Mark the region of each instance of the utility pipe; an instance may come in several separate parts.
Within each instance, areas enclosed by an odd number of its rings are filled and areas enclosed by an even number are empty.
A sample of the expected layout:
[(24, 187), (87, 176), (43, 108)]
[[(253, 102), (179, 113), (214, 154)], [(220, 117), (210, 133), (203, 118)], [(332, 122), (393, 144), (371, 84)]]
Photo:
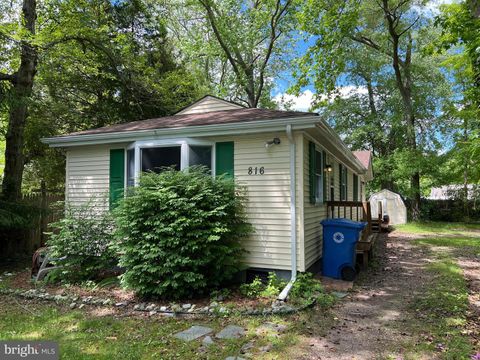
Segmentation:
[(278, 300), (285, 301), (297, 277), (297, 254), (296, 211), (296, 146), (292, 131), (291, 123), (286, 126), (286, 134), (290, 144), (290, 202), (291, 224), (291, 276), (290, 280), (278, 297)]

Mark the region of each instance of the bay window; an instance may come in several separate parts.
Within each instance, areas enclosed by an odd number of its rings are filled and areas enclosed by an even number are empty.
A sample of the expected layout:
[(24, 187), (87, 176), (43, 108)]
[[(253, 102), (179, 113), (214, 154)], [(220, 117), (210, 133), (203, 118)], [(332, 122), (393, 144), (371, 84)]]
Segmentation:
[(126, 185), (131, 186), (135, 185), (141, 172), (154, 172), (158, 173), (168, 168), (172, 168), (176, 170), (184, 170), (191, 166), (199, 165), (208, 168), (214, 176), (214, 159), (215, 147), (213, 142), (201, 140), (189, 139), (179, 139), (177, 140), (168, 140), (136, 141), (127, 148)]

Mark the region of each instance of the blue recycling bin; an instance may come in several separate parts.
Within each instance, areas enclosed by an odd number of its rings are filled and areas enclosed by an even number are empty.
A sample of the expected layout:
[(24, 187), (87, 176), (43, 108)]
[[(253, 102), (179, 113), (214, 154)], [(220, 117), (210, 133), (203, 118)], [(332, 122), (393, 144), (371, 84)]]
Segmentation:
[(356, 244), (359, 239), (361, 232), (367, 224), (366, 222), (358, 222), (347, 219), (339, 218), (334, 219), (326, 219), (320, 222), (323, 226), (323, 250), (322, 275), (333, 278), (353, 281), (356, 274), (355, 270)]

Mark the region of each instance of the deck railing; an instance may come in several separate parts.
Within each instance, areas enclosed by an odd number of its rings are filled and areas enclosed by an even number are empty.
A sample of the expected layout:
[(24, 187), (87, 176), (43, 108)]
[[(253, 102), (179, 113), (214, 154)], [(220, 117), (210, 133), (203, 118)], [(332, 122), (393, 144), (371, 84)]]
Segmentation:
[(346, 218), (351, 220), (358, 221), (367, 222), (367, 225), (362, 235), (362, 240), (367, 238), (372, 232), (372, 220), (370, 202), (350, 201), (329, 201), (326, 203), (327, 207), (327, 218)]

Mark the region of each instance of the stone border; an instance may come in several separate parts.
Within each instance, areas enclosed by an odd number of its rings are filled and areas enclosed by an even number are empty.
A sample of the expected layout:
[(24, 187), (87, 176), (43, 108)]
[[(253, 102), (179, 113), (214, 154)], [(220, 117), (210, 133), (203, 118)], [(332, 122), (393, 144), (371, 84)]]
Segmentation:
[(124, 308), (133, 305), (133, 310), (139, 312), (147, 313), (151, 316), (157, 314), (163, 314), (172, 316), (177, 315), (199, 315), (222, 316), (234, 315), (263, 316), (278, 314), (282, 315), (293, 314), (314, 306), (317, 299), (312, 299), (304, 305), (297, 307), (290, 306), (284, 302), (275, 300), (270, 308), (253, 308), (231, 309), (218, 302), (214, 301), (208, 306), (196, 308), (196, 305), (188, 304), (173, 304), (169, 306), (159, 306), (154, 304), (127, 302), (119, 302), (115, 303), (112, 299), (95, 297), (91, 296), (86, 297), (82, 297), (71, 295), (56, 295), (50, 294), (43, 289), (32, 289), (26, 290), (6, 288), (0, 288), (0, 294), (7, 295), (13, 295), (29, 299), (35, 299), (45, 301), (53, 301), (59, 304), (69, 304), (70, 309), (83, 309), (86, 305), (97, 306), (113, 306), (119, 308)]

